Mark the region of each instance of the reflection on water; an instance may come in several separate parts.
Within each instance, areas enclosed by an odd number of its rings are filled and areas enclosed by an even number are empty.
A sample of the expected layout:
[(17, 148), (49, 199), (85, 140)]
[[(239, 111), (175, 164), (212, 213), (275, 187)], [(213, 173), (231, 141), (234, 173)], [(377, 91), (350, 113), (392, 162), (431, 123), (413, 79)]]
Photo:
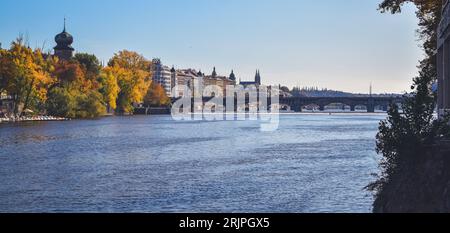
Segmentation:
[(363, 188), (373, 179), (370, 174), (376, 172), (378, 157), (374, 150), (378, 122), (386, 116), (373, 114), (337, 115), (300, 115), (281, 115), (279, 130), (274, 132), (261, 132), (259, 122), (244, 121), (188, 122), (175, 122), (168, 116), (113, 117), (96, 120), (16, 124), (4, 124), (0, 126), (0, 212), (216, 212), (370, 212), (372, 197)]

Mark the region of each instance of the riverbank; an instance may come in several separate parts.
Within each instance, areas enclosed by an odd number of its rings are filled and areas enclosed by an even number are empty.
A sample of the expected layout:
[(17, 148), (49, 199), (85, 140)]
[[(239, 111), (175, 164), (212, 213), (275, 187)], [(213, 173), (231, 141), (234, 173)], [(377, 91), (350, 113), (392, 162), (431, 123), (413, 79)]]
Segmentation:
[(35, 116), (33, 117), (17, 117), (0, 118), (0, 123), (5, 123), (24, 122), (29, 122), (48, 121), (68, 121), (72, 119), (59, 117), (47, 116)]
[(450, 141), (440, 141), (432, 145), (428, 146), (423, 150), (407, 156), (410, 158), (400, 171), (392, 177), (385, 187), (378, 196), (374, 204), (374, 213), (446, 213), (450, 212), (450, 159), (448, 155), (450, 154)]

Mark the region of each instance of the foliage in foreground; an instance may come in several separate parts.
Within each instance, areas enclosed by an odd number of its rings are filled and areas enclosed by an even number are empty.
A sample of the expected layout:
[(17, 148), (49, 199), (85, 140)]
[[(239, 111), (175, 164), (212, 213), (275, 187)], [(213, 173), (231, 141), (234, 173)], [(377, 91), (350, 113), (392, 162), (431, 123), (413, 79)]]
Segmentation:
[(381, 12), (400, 13), (404, 4), (410, 3), (414, 4), (417, 8), (416, 14), (419, 20), (419, 28), (418, 33), (423, 43), (423, 49), (425, 53), (425, 57), (418, 66), (419, 70), (419, 75), (413, 79), (412, 91), (402, 107), (404, 113), (399, 113), (399, 108), (395, 105), (389, 110), (387, 120), (380, 122), (379, 132), (377, 136), (377, 152), (384, 156), (380, 164), (381, 172), (377, 181), (369, 185), (367, 188), (372, 191), (377, 199), (382, 197), (386, 187), (397, 174), (403, 173), (414, 172), (414, 163), (411, 163), (415, 156), (422, 156), (427, 147), (442, 138), (446, 138), (450, 136), (450, 129), (447, 123), (449, 118), (438, 120), (433, 115), (436, 105), (436, 93), (432, 92), (431, 87), (437, 78), (436, 60), (437, 34), (437, 28), (441, 18), (442, 0), (384, 0), (380, 5)]

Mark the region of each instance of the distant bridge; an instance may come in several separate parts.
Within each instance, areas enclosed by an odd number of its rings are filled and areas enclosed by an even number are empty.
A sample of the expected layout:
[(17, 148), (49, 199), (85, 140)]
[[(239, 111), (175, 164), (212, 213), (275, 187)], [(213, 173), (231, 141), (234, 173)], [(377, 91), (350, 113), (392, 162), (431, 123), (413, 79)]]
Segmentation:
[(280, 105), (285, 105), (290, 106), (291, 109), (297, 112), (301, 112), (303, 107), (310, 105), (315, 105), (319, 106), (319, 111), (324, 111), (326, 106), (333, 104), (343, 104), (349, 106), (351, 111), (355, 111), (356, 106), (364, 106), (367, 108), (367, 112), (375, 112), (375, 109), (378, 105), (382, 110), (387, 111), (391, 104), (399, 104), (404, 101), (404, 97), (286, 97), (284, 98), (280, 98)]
[[(309, 106), (314, 105), (318, 106), (320, 111), (324, 111), (327, 106), (333, 104), (342, 104), (350, 107), (350, 111), (355, 111), (357, 106), (364, 106), (367, 108), (367, 112), (374, 113), (377, 106), (384, 111), (388, 111), (390, 104), (400, 104), (404, 102), (404, 97), (280, 97), (279, 102), (279, 106), (289, 106), (290, 109), (296, 112), (301, 112), (303, 108)], [(203, 97), (203, 103), (209, 102), (213, 97)], [(234, 102), (235, 110), (237, 109), (237, 101), (235, 98)], [(223, 102), (226, 107), (227, 104), (227, 99), (224, 97)], [(192, 99), (192, 111), (194, 107), (194, 99)], [(268, 104), (271, 105), (271, 101), (269, 97)], [(174, 102), (179, 99), (172, 99), (172, 102)], [(250, 102), (246, 99), (246, 105)]]

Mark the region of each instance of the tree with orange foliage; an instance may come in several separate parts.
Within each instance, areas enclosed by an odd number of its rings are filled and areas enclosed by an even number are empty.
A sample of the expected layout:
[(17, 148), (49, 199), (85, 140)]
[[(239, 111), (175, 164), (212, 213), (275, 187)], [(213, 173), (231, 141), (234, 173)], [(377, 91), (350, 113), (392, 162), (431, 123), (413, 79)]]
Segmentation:
[(54, 74), (57, 78), (59, 87), (60, 86), (78, 85), (81, 89), (82, 88), (86, 86), (85, 79), (85, 73), (79, 63), (74, 61), (59, 61), (55, 66)]
[[(99, 84), (96, 77), (97, 75), (84, 64), (82, 64), (76, 59), (68, 61), (57, 61), (53, 74), (57, 79), (57, 84), (50, 88), (49, 99), (47, 102), (47, 111), (53, 115), (72, 118), (92, 118), (100, 116), (106, 113), (106, 106), (102, 95), (99, 91)], [(85, 62), (89, 60), (81, 60)]]
[(24, 112), (25, 109), (34, 108), (46, 101), (48, 86), (54, 81), (51, 77), (49, 73), (52, 67), (50, 62), (44, 58), (40, 50), (33, 50), (24, 44), (23, 38), (19, 38), (13, 42), (9, 50), (2, 50), (0, 54), (0, 65), (1, 89), (7, 92), (13, 99), (14, 108), (13, 113), (16, 116), (21, 116)]
[(158, 107), (167, 106), (170, 104), (170, 99), (167, 95), (164, 88), (160, 85), (156, 83), (152, 83), (152, 84), (145, 98), (144, 99), (144, 105), (149, 106), (154, 106)]
[(78, 62), (83, 70), (85, 74), (85, 75), (86, 82), (90, 82), (91, 88), (100, 89), (100, 84), (98, 81), (102, 67), (99, 60), (95, 55), (84, 53), (78, 53), (74, 56), (73, 60)]

